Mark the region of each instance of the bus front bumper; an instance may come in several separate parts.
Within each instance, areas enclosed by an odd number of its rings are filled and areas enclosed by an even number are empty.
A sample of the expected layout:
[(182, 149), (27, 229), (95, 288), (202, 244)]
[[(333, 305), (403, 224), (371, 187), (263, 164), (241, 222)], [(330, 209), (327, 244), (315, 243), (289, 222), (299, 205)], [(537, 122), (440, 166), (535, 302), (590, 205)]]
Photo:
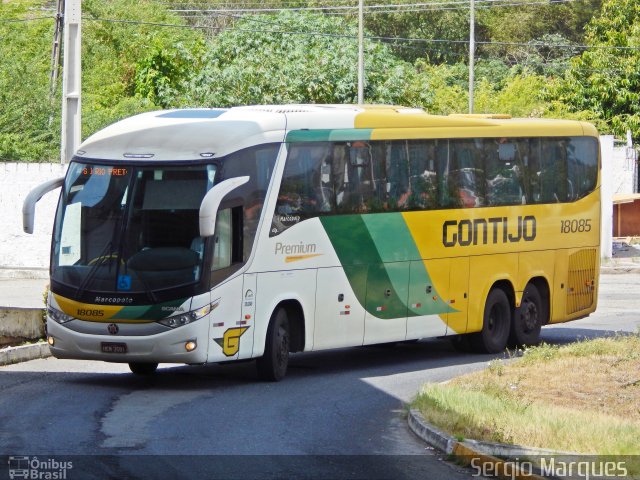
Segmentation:
[[(155, 363), (174, 363), (197, 364), (205, 363), (207, 358), (208, 336), (208, 320), (204, 318), (191, 324), (151, 335), (102, 335), (82, 333), (70, 329), (50, 319), (47, 322), (47, 333), (49, 340), (50, 351), (54, 357), (62, 359), (74, 359), (97, 360), (124, 363), (138, 362)], [(194, 347), (190, 342), (195, 342), (195, 349), (188, 351), (187, 347)]]

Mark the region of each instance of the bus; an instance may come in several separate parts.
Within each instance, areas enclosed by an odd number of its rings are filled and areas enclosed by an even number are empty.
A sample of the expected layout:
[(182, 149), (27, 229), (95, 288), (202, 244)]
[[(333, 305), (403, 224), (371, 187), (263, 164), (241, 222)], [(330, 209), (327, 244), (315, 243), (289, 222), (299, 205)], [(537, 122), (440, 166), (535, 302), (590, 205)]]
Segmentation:
[(419, 109), (376, 105), (266, 105), (166, 110), (140, 114), (113, 124), (84, 141), (71, 161), (64, 178), (49, 181), (29, 192), (23, 207), (25, 232), (33, 231), (35, 202), (47, 192), (62, 186), (53, 228), (47, 318), (48, 341), (53, 357), (128, 363), (133, 374), (152, 374), (160, 363), (203, 364), (255, 359), (259, 378), (276, 382), (285, 376), (291, 353), (414, 340), (432, 337), (449, 337), (458, 349), (492, 353), (539, 342), (541, 326), (585, 317), (596, 309), (600, 255), (600, 163), (598, 134), (592, 125), (576, 121), (511, 118), (505, 115), (430, 115)]

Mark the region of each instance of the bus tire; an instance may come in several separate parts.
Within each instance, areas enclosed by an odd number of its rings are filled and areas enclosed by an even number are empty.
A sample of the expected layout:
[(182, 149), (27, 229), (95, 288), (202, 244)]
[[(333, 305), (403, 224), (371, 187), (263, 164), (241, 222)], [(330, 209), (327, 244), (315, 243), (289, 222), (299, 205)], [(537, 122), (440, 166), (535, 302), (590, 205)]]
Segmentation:
[(256, 365), (259, 378), (266, 381), (276, 382), (282, 380), (286, 374), (288, 365), (290, 345), (290, 338), (289, 325), (287, 313), (284, 308), (279, 308), (272, 316), (267, 332), (264, 355), (256, 360)]
[(484, 353), (497, 353), (502, 351), (506, 348), (510, 332), (512, 312), (512, 308), (506, 293), (500, 288), (494, 288), (489, 292), (485, 305), (483, 319), (483, 327), (481, 331), (474, 334), (471, 338), (472, 346), (477, 352)]
[(142, 363), (134, 362), (128, 364), (131, 372), (137, 375), (151, 375), (155, 373), (159, 363)]
[(545, 313), (541, 296), (536, 286), (532, 284), (528, 284), (525, 288), (521, 302), (520, 307), (516, 309), (513, 317), (509, 342), (511, 346), (537, 345), (540, 340), (540, 334), (543, 323), (546, 323)]

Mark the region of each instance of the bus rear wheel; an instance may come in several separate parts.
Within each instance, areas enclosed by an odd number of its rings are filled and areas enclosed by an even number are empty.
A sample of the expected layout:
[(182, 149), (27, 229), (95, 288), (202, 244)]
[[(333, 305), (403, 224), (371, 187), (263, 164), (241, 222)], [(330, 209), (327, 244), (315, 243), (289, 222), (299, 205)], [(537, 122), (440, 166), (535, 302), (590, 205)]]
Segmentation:
[(511, 326), (512, 308), (506, 293), (500, 288), (493, 288), (487, 297), (485, 305), (483, 320), (483, 327), (481, 331), (476, 333), (470, 338), (472, 345), (477, 352), (484, 353), (498, 353), (506, 348)]
[(259, 378), (266, 381), (279, 381), (283, 379), (286, 374), (288, 366), (290, 343), (289, 325), (287, 313), (285, 309), (279, 308), (272, 316), (267, 333), (264, 355), (256, 360), (256, 365)]
[(535, 285), (529, 283), (524, 291), (520, 306), (515, 312), (512, 323), (509, 344), (515, 346), (535, 345), (539, 343), (541, 328), (546, 321), (546, 314), (544, 310), (541, 296)]
[(154, 374), (158, 366), (158, 363), (139, 363), (128, 363), (129, 367), (132, 372), (137, 375), (150, 375)]

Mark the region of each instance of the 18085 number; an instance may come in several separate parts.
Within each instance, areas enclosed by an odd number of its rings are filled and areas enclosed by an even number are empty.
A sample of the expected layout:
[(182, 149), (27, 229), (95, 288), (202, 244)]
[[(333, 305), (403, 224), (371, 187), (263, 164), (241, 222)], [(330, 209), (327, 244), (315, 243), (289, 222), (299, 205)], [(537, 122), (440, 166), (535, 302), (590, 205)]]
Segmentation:
[(590, 232), (592, 227), (591, 223), (591, 219), (575, 219), (571, 220), (561, 220), (561, 233), (575, 233)]

